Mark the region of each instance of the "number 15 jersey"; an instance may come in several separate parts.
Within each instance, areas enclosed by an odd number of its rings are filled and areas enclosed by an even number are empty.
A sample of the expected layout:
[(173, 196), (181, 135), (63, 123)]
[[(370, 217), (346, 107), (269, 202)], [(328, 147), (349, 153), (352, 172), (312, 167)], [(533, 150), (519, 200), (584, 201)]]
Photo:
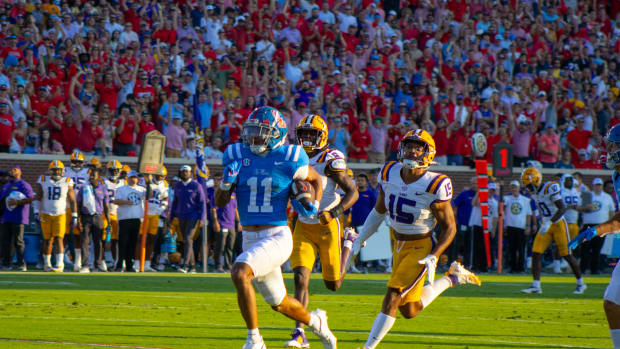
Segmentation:
[(247, 146), (241, 143), (235, 143), (227, 147), (223, 159), (223, 167), (227, 165), (234, 160), (241, 164), (241, 168), (237, 177), (236, 190), (239, 214), (242, 225), (260, 225), (283, 226), (287, 224), (286, 212), (291, 185), (294, 179), (307, 179), (309, 158), (301, 146), (293, 145), (286, 145), (280, 146), (263, 156), (253, 154)]
[(450, 178), (445, 175), (429, 171), (425, 172), (423, 176), (413, 183), (405, 184), (401, 176), (402, 163), (392, 161), (385, 164), (378, 174), (378, 180), (385, 197), (385, 205), (388, 211), (387, 217), (390, 226), (398, 233), (409, 235), (424, 234), (435, 228), (436, 220), (431, 211), (431, 206), (437, 202), (449, 201), (452, 197), (452, 186)]

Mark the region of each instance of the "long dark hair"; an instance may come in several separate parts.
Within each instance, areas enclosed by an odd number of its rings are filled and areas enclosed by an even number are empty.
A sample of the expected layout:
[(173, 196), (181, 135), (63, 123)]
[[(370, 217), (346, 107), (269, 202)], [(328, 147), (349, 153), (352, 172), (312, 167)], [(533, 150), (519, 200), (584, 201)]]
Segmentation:
[(47, 131), (49, 135), (49, 137), (47, 141), (48, 148), (50, 151), (54, 151), (54, 140), (52, 139), (50, 130), (46, 128), (41, 128), (39, 132), (39, 143), (40, 141), (39, 147), (42, 148), (43, 148), (43, 135), (42, 137), (43, 132)]

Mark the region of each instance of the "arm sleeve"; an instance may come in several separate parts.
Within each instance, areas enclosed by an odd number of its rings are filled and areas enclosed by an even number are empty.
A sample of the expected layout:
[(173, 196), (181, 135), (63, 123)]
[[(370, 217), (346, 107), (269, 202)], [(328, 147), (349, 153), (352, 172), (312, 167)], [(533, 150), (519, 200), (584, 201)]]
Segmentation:
[(386, 213), (382, 214), (378, 213), (374, 207), (367, 217), (364, 223), (360, 229), (358, 238), (363, 242), (365, 241), (376, 232), (378, 228), (382, 223)]

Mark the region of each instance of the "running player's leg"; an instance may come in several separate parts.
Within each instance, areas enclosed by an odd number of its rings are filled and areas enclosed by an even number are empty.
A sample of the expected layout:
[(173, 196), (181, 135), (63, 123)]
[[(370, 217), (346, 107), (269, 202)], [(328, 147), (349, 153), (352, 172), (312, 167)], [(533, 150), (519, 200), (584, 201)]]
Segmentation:
[(611, 280), (604, 294), (604, 308), (607, 320), (609, 325), (611, 338), (615, 349), (616, 348), (620, 347), (620, 267), (618, 263), (613, 271)]
[(581, 271), (579, 264), (572, 254), (569, 253), (568, 246), (568, 242), (570, 238), (568, 225), (564, 219), (561, 219), (560, 221), (553, 224), (547, 233), (552, 236), (557, 246), (559, 255), (566, 260), (577, 280), (577, 286), (574, 293), (581, 294), (585, 291), (586, 287), (585, 283), (582, 278)]
[[(310, 276), (315, 261), (315, 257), (318, 250), (315, 241), (311, 238), (315, 235), (320, 237), (320, 233), (311, 229), (320, 226), (306, 224), (298, 220), (293, 233), (293, 250), (290, 257), (290, 263), (294, 273), (295, 297), (302, 305), (306, 310), (309, 302), (309, 291), (308, 291)], [(303, 322), (299, 321), (296, 324), (296, 328), (302, 332), (304, 327)]]
[(534, 240), (532, 248), (532, 266), (531, 264), (533, 280), (532, 287), (520, 290), (525, 293), (541, 293), (541, 289), (540, 278), (542, 266), (542, 255), (552, 241), (552, 235), (548, 232), (543, 235), (537, 234)]
[(52, 271), (51, 256), (53, 248), (52, 242), (53, 242), (52, 230), (51, 225), (51, 221), (50, 217), (44, 214), (41, 214), (41, 220), (40, 224), (43, 237), (43, 248), (42, 246), (43, 254), (43, 261), (44, 271)]
[(321, 233), (319, 237), (318, 245), (320, 258), (322, 265), (322, 274), (324, 282), (327, 288), (332, 291), (335, 291), (339, 289), (343, 280), (344, 274), (341, 275), (341, 245), (339, 221), (336, 219), (332, 219), (327, 226), (321, 226)]

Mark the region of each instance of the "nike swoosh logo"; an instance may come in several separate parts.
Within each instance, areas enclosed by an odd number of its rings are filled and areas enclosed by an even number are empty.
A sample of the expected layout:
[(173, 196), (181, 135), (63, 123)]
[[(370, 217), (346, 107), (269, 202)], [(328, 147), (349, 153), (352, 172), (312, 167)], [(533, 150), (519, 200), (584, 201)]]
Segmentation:
[(415, 195), (422, 195), (425, 193), (415, 192)]
[(282, 164), (285, 162), (274, 162), (274, 165), (277, 166)]

